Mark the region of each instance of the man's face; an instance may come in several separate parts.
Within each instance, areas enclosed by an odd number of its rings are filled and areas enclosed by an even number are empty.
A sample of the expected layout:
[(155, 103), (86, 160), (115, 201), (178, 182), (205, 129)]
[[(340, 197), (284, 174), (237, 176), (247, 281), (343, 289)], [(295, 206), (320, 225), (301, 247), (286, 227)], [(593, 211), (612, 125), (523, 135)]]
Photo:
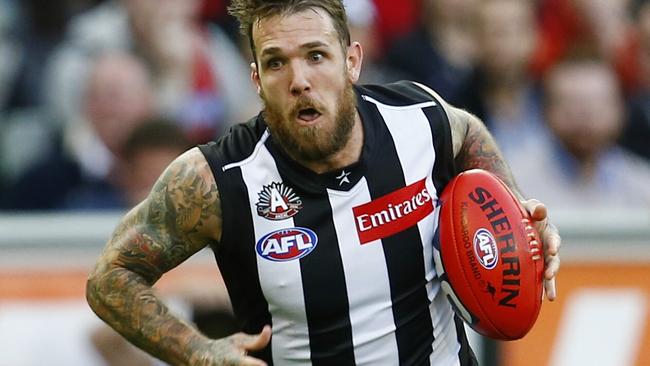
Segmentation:
[(153, 90), (143, 64), (135, 58), (128, 55), (117, 54), (104, 56), (96, 62), (89, 76), (87, 88), (85, 92), (85, 102), (84, 107), (85, 117), (89, 120), (98, 136), (114, 155), (120, 155), (123, 144), (133, 129), (154, 113)]
[(518, 0), (494, 0), (483, 3), (479, 8), (479, 47), (482, 54), (483, 67), (496, 76), (508, 76), (521, 77), (525, 72), (533, 52), (536, 40), (536, 33), (533, 8), (529, 2)]
[(557, 137), (564, 143), (565, 147), (579, 159), (591, 158), (611, 145), (617, 137), (622, 127), (624, 111), (616, 78), (612, 71), (606, 67), (598, 64), (578, 64), (576, 65), (559, 65), (547, 78), (548, 104), (546, 110), (549, 125)]
[(274, 137), (293, 158), (305, 161), (320, 161), (326, 159), (342, 149), (349, 139), (356, 114), (356, 99), (351, 85), (358, 80), (361, 57), (360, 47), (356, 44), (344, 50), (329, 15), (324, 10), (315, 9), (284, 16), (275, 16), (263, 19), (253, 26), (253, 38), (258, 64), (253, 66), (252, 77), (265, 104), (264, 115)]

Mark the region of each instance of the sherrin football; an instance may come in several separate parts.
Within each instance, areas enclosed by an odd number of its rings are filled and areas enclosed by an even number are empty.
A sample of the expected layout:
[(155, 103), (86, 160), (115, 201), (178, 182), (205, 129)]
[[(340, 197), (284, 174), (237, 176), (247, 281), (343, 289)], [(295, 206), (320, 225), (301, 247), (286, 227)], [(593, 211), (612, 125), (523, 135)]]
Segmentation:
[(439, 231), (434, 244), (438, 250), (434, 251), (436, 270), (441, 280), (441, 286), (455, 310), (475, 331), (490, 338), (504, 340), (514, 340), (523, 337), (533, 326), (538, 316), (542, 301), (544, 265), (542, 243), (531, 222), (528, 214), (508, 187), (496, 176), (484, 170), (476, 169), (463, 172), (451, 180), (442, 193)]

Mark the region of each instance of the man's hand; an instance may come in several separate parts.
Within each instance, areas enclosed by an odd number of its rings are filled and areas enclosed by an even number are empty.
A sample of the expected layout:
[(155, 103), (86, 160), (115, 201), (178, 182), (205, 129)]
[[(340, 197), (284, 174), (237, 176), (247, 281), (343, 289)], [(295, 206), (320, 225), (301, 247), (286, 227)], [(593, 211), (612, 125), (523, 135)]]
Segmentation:
[(555, 279), (560, 267), (560, 261), (559, 252), (561, 244), (561, 238), (557, 229), (554, 225), (548, 222), (547, 209), (545, 205), (535, 199), (531, 199), (522, 202), (525, 208), (528, 212), (535, 223), (535, 227), (540, 235), (544, 248), (545, 267), (544, 276), (544, 287), (546, 296), (550, 301), (554, 301), (557, 296), (555, 283)]
[(267, 324), (258, 335), (251, 335), (240, 332), (227, 337), (212, 341), (210, 353), (193, 362), (193, 365), (203, 365), (252, 366), (266, 366), (266, 363), (259, 359), (248, 356), (248, 352), (262, 350), (269, 343), (271, 336), (271, 329)]

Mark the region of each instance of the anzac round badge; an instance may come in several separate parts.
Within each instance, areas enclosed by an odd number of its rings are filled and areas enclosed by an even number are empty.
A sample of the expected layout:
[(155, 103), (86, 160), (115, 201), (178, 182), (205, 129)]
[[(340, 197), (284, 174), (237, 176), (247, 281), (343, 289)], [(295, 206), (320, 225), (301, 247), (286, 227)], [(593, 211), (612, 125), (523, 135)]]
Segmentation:
[(286, 186), (282, 183), (274, 182), (263, 187), (262, 191), (258, 193), (259, 200), (256, 204), (258, 215), (270, 220), (282, 220), (287, 219), (296, 215), (302, 207), (302, 201), (300, 197), (294, 193), (292, 188)]

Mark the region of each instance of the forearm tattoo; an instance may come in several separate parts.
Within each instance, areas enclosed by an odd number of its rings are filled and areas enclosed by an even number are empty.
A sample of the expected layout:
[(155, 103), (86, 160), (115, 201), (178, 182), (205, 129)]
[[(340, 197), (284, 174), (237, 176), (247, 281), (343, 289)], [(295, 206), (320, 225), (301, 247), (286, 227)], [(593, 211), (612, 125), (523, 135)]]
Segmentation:
[(523, 198), (516, 184), (510, 169), (499, 149), (495, 141), (483, 123), (477, 118), (466, 112), (456, 114), (457, 118), (465, 118), (462, 124), (466, 126), (465, 135), (462, 145), (459, 152), (456, 157), (456, 165), (462, 171), (477, 168), (486, 170), (491, 172), (498, 176), (517, 195), (519, 199)]
[(96, 314), (134, 344), (161, 359), (175, 365), (186, 364), (190, 359), (194, 365), (210, 345), (208, 340), (191, 327), (171, 314), (166, 306), (156, 295), (151, 286), (166, 272), (176, 266), (201, 249), (220, 233), (221, 218), (219, 194), (206, 162), (196, 149), (187, 153), (170, 165), (155, 185), (147, 199), (128, 213), (118, 226), (89, 278), (87, 286), (87, 299)]

